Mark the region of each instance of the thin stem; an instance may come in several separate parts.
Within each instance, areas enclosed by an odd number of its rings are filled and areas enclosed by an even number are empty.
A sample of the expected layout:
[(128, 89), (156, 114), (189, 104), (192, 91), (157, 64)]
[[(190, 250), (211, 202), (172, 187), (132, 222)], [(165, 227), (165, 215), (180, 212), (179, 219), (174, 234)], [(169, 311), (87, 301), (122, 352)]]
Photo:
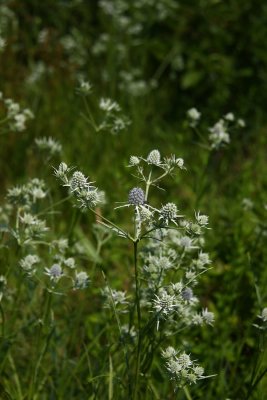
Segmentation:
[(39, 327), (37, 335), (37, 349), (36, 353), (38, 357), (36, 361), (34, 366), (33, 364), (33, 370), (32, 377), (29, 390), (29, 394), (28, 399), (30, 400), (34, 399), (36, 386), (37, 386), (37, 382), (38, 374), (40, 369), (41, 363), (47, 349), (51, 334), (52, 330), (48, 335), (48, 337), (46, 337), (45, 344), (42, 350), (41, 351), (42, 343), (42, 329), (48, 322), (51, 308), (52, 296), (52, 292), (49, 290), (47, 290), (44, 311), (42, 321), (39, 322)]
[[(114, 228), (118, 231), (124, 236), (122, 237), (128, 238), (133, 241), (133, 238), (127, 233), (115, 224), (103, 216), (98, 214), (97, 212), (92, 209), (90, 210), (98, 217), (103, 220), (108, 224)], [(106, 227), (106, 224), (102, 224), (105, 225)], [(100, 221), (99, 223), (101, 223)]]
[(86, 110), (89, 116), (89, 120), (91, 124), (97, 133), (98, 129), (99, 130), (94, 118), (92, 114), (88, 103), (85, 97), (83, 95), (83, 99), (85, 106)]
[(9, 362), (11, 367), (13, 371), (14, 381), (17, 391), (17, 398), (18, 400), (22, 400), (24, 398), (22, 392), (20, 381), (16, 366), (13, 358), (10, 352), (9, 351), (8, 358)]
[(2, 340), (5, 336), (5, 316), (3, 308), (1, 302), (0, 303), (0, 312), (2, 319)]
[[(117, 324), (120, 336), (121, 339), (123, 337), (122, 333), (121, 324), (118, 313), (117, 312), (115, 303), (113, 297), (112, 291), (109, 284), (104, 272), (103, 270), (102, 273), (105, 282), (108, 288), (112, 307)], [(123, 345), (123, 349), (126, 363), (127, 369), (128, 380), (129, 394), (131, 391), (131, 385), (130, 372), (129, 363), (128, 350), (127, 345), (123, 339), (122, 341)]]
[(135, 380), (135, 383), (133, 400), (137, 400), (138, 398), (139, 380), (140, 370), (141, 348), (141, 338), (142, 340), (141, 331), (141, 316), (140, 297), (140, 293), (139, 278), (137, 261), (138, 247), (138, 243), (136, 240), (134, 243), (134, 257), (135, 279), (135, 289), (136, 291), (135, 296), (135, 300), (137, 308), (137, 314), (138, 336), (138, 340), (136, 358)]
[(192, 400), (192, 398), (186, 386), (184, 386), (183, 389), (186, 396), (187, 400)]
[(52, 210), (57, 206), (67, 201), (73, 197), (71, 195), (67, 197), (55, 203), (54, 203), (50, 206), (46, 208), (40, 212), (35, 215), (38, 216), (39, 216), (46, 213), (50, 210)]
[(149, 174), (148, 180), (146, 182), (145, 198), (145, 200), (146, 202), (148, 198), (148, 194), (151, 183), (152, 183), (151, 179), (152, 173), (152, 169)]

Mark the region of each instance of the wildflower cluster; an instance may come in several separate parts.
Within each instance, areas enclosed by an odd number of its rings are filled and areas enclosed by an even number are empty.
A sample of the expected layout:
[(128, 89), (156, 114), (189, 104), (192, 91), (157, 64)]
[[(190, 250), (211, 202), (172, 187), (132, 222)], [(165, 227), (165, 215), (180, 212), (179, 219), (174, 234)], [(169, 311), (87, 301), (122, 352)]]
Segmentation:
[[(5, 232), (4, 243), (8, 248), (11, 239), (15, 240), (20, 250), (20, 258), (17, 262), (17, 267), (25, 277), (42, 285), (42, 287), (54, 290), (63, 277), (64, 283), (60, 290), (66, 291), (71, 288), (73, 290), (86, 288), (89, 283), (89, 278), (86, 272), (77, 269), (75, 259), (69, 253), (69, 245), (67, 239), (54, 239), (51, 230), (47, 225), (45, 217), (46, 213), (41, 211), (43, 202), (45, 202), (48, 196), (48, 190), (44, 181), (36, 178), (30, 180), (25, 184), (8, 189), (7, 194), (7, 203), (1, 207), (0, 222), (5, 224), (5, 228), (2, 227), (2, 232)], [(50, 264), (47, 266), (46, 255), (41, 248), (45, 245), (49, 250), (49, 256)]]
[(38, 149), (39, 150), (46, 153), (50, 157), (51, 157), (58, 153), (61, 153), (62, 149), (62, 145), (52, 137), (40, 137), (42, 138), (37, 138), (35, 139), (35, 143)]
[[(128, 240), (134, 244), (135, 252), (135, 297), (124, 290), (115, 290), (107, 284), (101, 292), (104, 299), (104, 306), (114, 312), (121, 325), (125, 327), (124, 332), (120, 326), (122, 338), (128, 337), (129, 346), (133, 346), (130, 351), (133, 359), (138, 360), (140, 356), (140, 349), (145, 338), (140, 335), (150, 326), (150, 335), (156, 343), (162, 342), (163, 338), (167, 338), (188, 327), (206, 324), (211, 326), (214, 321), (214, 314), (206, 308), (201, 309), (196, 295), (198, 279), (208, 268), (211, 262), (208, 254), (204, 252), (204, 233), (208, 226), (208, 217), (199, 212), (195, 213), (194, 220), (188, 220), (179, 214), (176, 204), (169, 202), (158, 208), (149, 203), (149, 191), (152, 186), (157, 187), (160, 181), (167, 175), (172, 175), (175, 169), (184, 170), (184, 160), (173, 155), (163, 159), (158, 149), (153, 149), (146, 157), (130, 156), (130, 167), (135, 168), (139, 179), (144, 187), (136, 186), (129, 191), (127, 202), (115, 208), (129, 207), (134, 211), (133, 220), (133, 229), (128, 232), (102, 216), (101, 223), (119, 236)], [(92, 210), (99, 201), (99, 191), (82, 172), (78, 171), (73, 172), (65, 163), (61, 163), (54, 173), (70, 191), (82, 208)], [(167, 359), (167, 369), (176, 384), (195, 383), (198, 379), (203, 378), (203, 370), (184, 353), (180, 351)], [(52, 270), (47, 271), (55, 282), (60, 279), (63, 273), (62, 267), (57, 263)], [(107, 102), (102, 106), (108, 108), (117, 108), (114, 104)], [(149, 351), (145, 356), (144, 365), (151, 356)], [(137, 248), (144, 239), (145, 243), (137, 253)], [(132, 314), (137, 307), (137, 320)], [(131, 320), (127, 329), (127, 321)], [(142, 368), (138, 363), (136, 368)], [(136, 331), (134, 335), (129, 334)]]
[(82, 80), (78, 88), (77, 87), (77, 92), (82, 95), (85, 103), (86, 109), (86, 114), (83, 114), (84, 119), (88, 122), (93, 129), (97, 132), (107, 131), (115, 135), (123, 131), (129, 126), (131, 122), (123, 113), (119, 104), (115, 101), (109, 98), (101, 98), (94, 107), (98, 109), (97, 113), (101, 113), (101, 117), (97, 118), (92, 114), (90, 102), (88, 97), (92, 92), (92, 86), (90, 82)]
[(94, 208), (98, 204), (104, 202), (103, 192), (99, 191), (94, 185), (93, 187), (93, 182), (88, 181), (88, 179), (82, 172), (78, 171), (73, 172), (70, 176), (70, 172), (74, 169), (73, 168), (69, 168), (66, 164), (62, 162), (57, 169), (54, 170), (55, 176), (62, 181), (63, 186), (69, 187), (70, 194), (75, 198), (79, 207), (84, 210)]
[(162, 352), (162, 357), (164, 358), (166, 367), (171, 379), (175, 381), (176, 385), (179, 387), (189, 384), (196, 383), (200, 379), (206, 378), (204, 375), (204, 369), (195, 362), (197, 361), (192, 360), (190, 356), (184, 352), (177, 351), (173, 347), (169, 346)]
[[(104, 21), (108, 16), (110, 26), (112, 27), (111, 31), (104, 27), (104, 31), (98, 36), (93, 45), (92, 51), (94, 56), (99, 58), (109, 54), (111, 48), (116, 48), (116, 59), (118, 66), (118, 75), (119, 79), (118, 86), (121, 91), (132, 97), (139, 97), (144, 95), (155, 88), (157, 84), (157, 75), (148, 79), (144, 76), (144, 71), (138, 66), (128, 66), (127, 60), (129, 60), (131, 55), (140, 45), (143, 42), (144, 34), (148, 26), (153, 26), (166, 20), (172, 20), (174, 14), (178, 7), (176, 0), (162, 0), (158, 1), (152, 0), (140, 0), (130, 3), (125, 0), (101, 0), (99, 3), (99, 11), (102, 12)], [(110, 78), (108, 69), (103, 72), (103, 78), (106, 82)], [(116, 41), (114, 44), (114, 36), (113, 32), (117, 32)], [(149, 23), (147, 18), (149, 14)]]
[(99, 131), (110, 131), (113, 135), (118, 133), (125, 130), (130, 124), (130, 120), (122, 114), (121, 109), (117, 102), (114, 101), (109, 98), (101, 98), (99, 104), (99, 109), (103, 111), (104, 115), (103, 119), (99, 125)]
[[(229, 112), (216, 122), (213, 126), (208, 129), (210, 133), (209, 132), (208, 140), (210, 149), (218, 149), (223, 146), (230, 144), (230, 131), (231, 131), (237, 128), (244, 128), (245, 124), (244, 120), (239, 118), (237, 120), (235, 116), (232, 112)], [(201, 113), (195, 108), (191, 108), (191, 109), (187, 111), (187, 117), (189, 121), (189, 125), (195, 129), (199, 123), (201, 117)]]
[[(202, 247), (204, 243), (203, 232), (206, 226), (200, 225), (198, 221), (186, 221), (183, 219), (178, 222), (176, 229), (156, 229), (144, 248), (141, 253), (143, 265), (142, 276), (147, 285), (144, 289), (144, 294), (146, 298), (146, 304), (154, 314), (157, 321), (157, 329), (159, 329), (161, 320), (164, 324), (164, 328), (168, 327), (167, 331), (172, 331), (173, 327), (178, 327), (182, 328), (186, 326), (207, 324), (212, 325), (214, 321), (214, 315), (206, 309), (198, 312), (198, 300), (194, 293), (200, 275), (207, 270), (211, 262), (208, 254), (202, 251)], [(176, 278), (176, 282), (170, 282), (168, 278), (174, 274)]]
[(26, 210), (30, 209), (37, 201), (45, 198), (47, 194), (47, 189), (44, 181), (37, 178), (34, 178), (25, 184), (20, 186), (16, 186), (12, 188), (8, 189), (7, 198), (10, 204), (14, 204)]
[(123, 313), (127, 312), (127, 307), (129, 304), (129, 300), (125, 291), (119, 291), (114, 289), (110, 289), (110, 288), (106, 286), (102, 291), (102, 295), (104, 298), (104, 307), (107, 308), (114, 309), (112, 308), (116, 307), (116, 312)]
[(5, 99), (2, 92), (0, 92), (0, 102), (2, 102), (5, 109), (5, 115), (2, 117), (2, 121), (0, 118), (0, 124), (7, 123), (9, 129), (16, 132), (20, 132), (25, 130), (27, 121), (34, 118), (34, 116), (31, 110), (27, 108), (26, 109), (22, 109), (20, 105), (12, 100), (13, 99), (7, 98)]

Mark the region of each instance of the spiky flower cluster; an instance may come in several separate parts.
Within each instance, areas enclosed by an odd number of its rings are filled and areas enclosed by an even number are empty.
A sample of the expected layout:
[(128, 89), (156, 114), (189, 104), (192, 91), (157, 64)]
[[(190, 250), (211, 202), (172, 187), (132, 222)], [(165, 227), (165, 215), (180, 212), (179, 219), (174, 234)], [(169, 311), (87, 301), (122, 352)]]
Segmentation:
[(86, 272), (84, 271), (79, 271), (81, 272), (76, 272), (75, 276), (74, 285), (74, 290), (83, 289), (84, 289), (88, 286), (89, 282), (89, 278)]
[(230, 137), (228, 132), (227, 131), (227, 126), (225, 125), (225, 121), (222, 119), (216, 123), (213, 127), (209, 128), (210, 133), (209, 138), (211, 145), (212, 148), (218, 148), (222, 145), (231, 143), (230, 142)]
[(43, 180), (39, 180), (38, 178), (34, 178), (27, 183), (23, 185), (14, 187), (9, 189), (7, 193), (7, 198), (10, 204), (19, 206), (25, 209), (30, 209), (36, 202), (45, 198), (47, 194), (46, 186)]
[(176, 351), (173, 347), (169, 346), (166, 350), (162, 351), (162, 356), (165, 360), (165, 365), (169, 374), (171, 379), (175, 381), (175, 382), (178, 387), (182, 387), (183, 385), (195, 383), (197, 382), (197, 380), (206, 378), (204, 375), (204, 369), (191, 359), (190, 355), (183, 352)]
[(32, 276), (36, 271), (36, 264), (40, 262), (40, 258), (36, 255), (28, 254), (27, 256), (20, 260), (19, 264), (22, 269), (27, 275)]
[(126, 307), (129, 303), (128, 296), (127, 298), (127, 293), (124, 291), (119, 291), (114, 289), (110, 289), (110, 288), (106, 286), (102, 291), (102, 295), (104, 298), (104, 307), (113, 309), (112, 308), (116, 307), (117, 312), (119, 312), (124, 313)]
[(37, 138), (35, 139), (35, 143), (37, 147), (40, 151), (45, 151), (50, 156), (52, 156), (58, 153), (61, 153), (62, 149), (62, 145), (52, 137), (44, 137), (40, 138)]
[(104, 112), (104, 115), (101, 122), (98, 127), (98, 131), (106, 130), (104, 131), (109, 131), (113, 134), (117, 134), (126, 129), (131, 123), (129, 119), (122, 113), (121, 108), (118, 103), (108, 98), (101, 98), (99, 104), (100, 110)]
[(166, 205), (162, 206), (162, 208), (160, 210), (160, 215), (159, 219), (162, 219), (167, 226), (170, 220), (175, 223), (176, 223), (176, 220), (178, 217), (177, 211), (178, 213), (177, 206), (173, 203), (167, 203)]
[(144, 168), (147, 164), (147, 166), (153, 166), (158, 167), (164, 170), (166, 174), (171, 174), (176, 166), (177, 167), (184, 170), (184, 160), (181, 158), (176, 158), (175, 154), (169, 157), (165, 157), (161, 162), (161, 155), (159, 150), (155, 149), (150, 151), (146, 158), (135, 156), (133, 155), (130, 157), (129, 164), (130, 167), (137, 167), (137, 171), (140, 178), (144, 181)]
[[(171, 331), (180, 327), (205, 324), (212, 325), (214, 321), (214, 314), (206, 309), (198, 311), (198, 300), (194, 293), (194, 288), (197, 284), (198, 277), (201, 271), (205, 271), (210, 263), (209, 255), (201, 250), (204, 241), (202, 235), (206, 225), (199, 225), (199, 231), (197, 236), (190, 227), (197, 224), (195, 222), (179, 220), (176, 229), (158, 228), (154, 231), (141, 254), (143, 263), (142, 277), (147, 286), (143, 291), (144, 300), (143, 304), (150, 309), (154, 313), (157, 323), (157, 329), (160, 329), (160, 325), (164, 323), (164, 330)], [(169, 281), (169, 276), (174, 273), (178, 280), (174, 283)]]
[(34, 116), (31, 110), (27, 108), (25, 109), (21, 108), (21, 106), (10, 98), (4, 99), (2, 92), (0, 92), (0, 101), (3, 101), (3, 103), (6, 109), (6, 114), (3, 121), (6, 121), (10, 130), (17, 132), (21, 132), (25, 130), (26, 128), (26, 124), (29, 120), (34, 118)]
[(58, 169), (54, 169), (54, 175), (62, 181), (63, 185), (69, 187), (71, 194), (76, 198), (78, 206), (83, 210), (88, 209), (94, 208), (97, 204), (102, 203), (104, 199), (103, 192), (98, 190), (88, 179), (81, 171), (75, 171), (69, 178), (69, 174), (73, 168), (69, 168), (66, 163), (60, 163)]
[(235, 117), (233, 113), (228, 113), (211, 127), (212, 128), (209, 128), (210, 133), (209, 138), (211, 144), (211, 148), (213, 149), (217, 149), (221, 147), (230, 143), (230, 138), (229, 131), (234, 123), (237, 128), (243, 128), (245, 125), (244, 120), (240, 119), (235, 120)]

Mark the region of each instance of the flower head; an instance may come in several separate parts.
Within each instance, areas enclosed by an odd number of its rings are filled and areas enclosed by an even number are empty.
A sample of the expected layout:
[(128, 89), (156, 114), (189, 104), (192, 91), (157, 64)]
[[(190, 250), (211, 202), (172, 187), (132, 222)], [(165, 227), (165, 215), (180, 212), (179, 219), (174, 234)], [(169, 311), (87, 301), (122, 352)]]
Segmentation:
[(160, 165), (161, 161), (161, 156), (159, 151), (157, 150), (153, 150), (148, 154), (147, 159), (148, 164), (149, 164), (158, 165), (156, 166)]
[(162, 206), (162, 208), (160, 210), (160, 215), (159, 219), (162, 219), (167, 225), (169, 221), (175, 222), (176, 218), (178, 217), (177, 212), (178, 212), (177, 207), (174, 203), (167, 203), (166, 205)]
[(134, 187), (136, 188), (131, 189), (128, 196), (128, 202), (129, 204), (137, 206), (142, 205), (145, 203), (145, 195), (144, 191), (140, 188), (138, 187)]

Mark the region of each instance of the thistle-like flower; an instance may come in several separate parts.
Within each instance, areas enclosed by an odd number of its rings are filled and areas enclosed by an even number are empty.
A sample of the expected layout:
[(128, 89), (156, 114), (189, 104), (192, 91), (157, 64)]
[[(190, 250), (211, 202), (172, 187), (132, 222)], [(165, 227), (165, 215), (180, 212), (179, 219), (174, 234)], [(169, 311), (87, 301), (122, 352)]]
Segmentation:
[(176, 225), (176, 220), (178, 216), (177, 212), (178, 212), (177, 206), (173, 203), (166, 203), (160, 210), (160, 215), (159, 219), (161, 220), (162, 219), (165, 224), (168, 225), (169, 221), (171, 221), (175, 223)]
[(84, 289), (88, 286), (89, 282), (89, 278), (86, 272), (82, 271), (80, 272), (76, 273), (75, 277), (74, 286), (73, 285), (74, 290), (80, 289)]
[(138, 187), (134, 187), (136, 188), (131, 189), (128, 196), (128, 204), (138, 206), (143, 205), (145, 202), (145, 195), (144, 191), (140, 188)]
[(135, 166), (139, 164), (140, 163), (140, 159), (136, 156), (131, 156), (129, 162), (129, 166)]
[(88, 187), (89, 183), (88, 183), (87, 179), (83, 173), (79, 171), (75, 171), (73, 174), (71, 179), (70, 180), (69, 185), (71, 192), (74, 192), (80, 190), (78, 189), (83, 189)]
[(51, 156), (62, 151), (62, 145), (52, 137), (44, 137), (40, 138), (37, 138), (35, 139), (35, 143), (39, 150), (44, 151), (46, 151), (51, 154)]
[(27, 256), (20, 260), (19, 264), (20, 266), (27, 275), (32, 276), (35, 272), (36, 270), (34, 266), (40, 261), (40, 258), (36, 255), (28, 254)]
[(57, 264), (53, 264), (51, 268), (45, 268), (45, 274), (49, 276), (51, 281), (57, 283), (58, 281), (63, 275), (62, 266), (61, 268), (60, 264), (59, 264), (55, 263)]
[(161, 156), (159, 151), (157, 150), (153, 150), (148, 154), (147, 159), (148, 164), (152, 164), (158, 166), (161, 164)]
[(193, 292), (191, 288), (187, 287), (183, 289), (181, 294), (183, 299), (187, 301), (190, 301), (193, 297)]

